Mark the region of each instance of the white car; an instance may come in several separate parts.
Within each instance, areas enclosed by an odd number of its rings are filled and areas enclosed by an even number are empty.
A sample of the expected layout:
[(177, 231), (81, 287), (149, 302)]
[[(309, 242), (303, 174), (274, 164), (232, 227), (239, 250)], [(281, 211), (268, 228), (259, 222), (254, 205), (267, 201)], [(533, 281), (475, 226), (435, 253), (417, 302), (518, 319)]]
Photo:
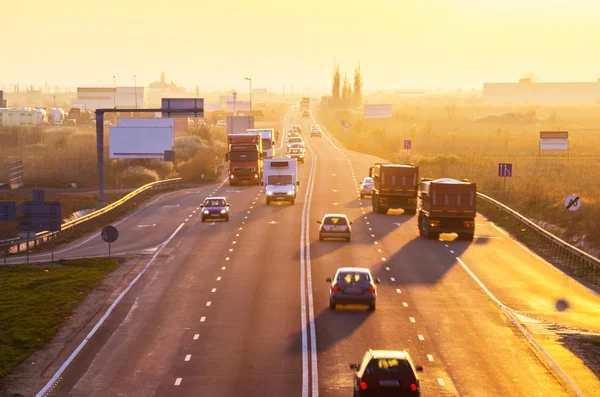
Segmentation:
[(363, 198), (367, 195), (372, 195), (374, 185), (374, 181), (373, 178), (367, 177), (366, 177), (361, 184), (360, 191), (360, 197)]
[(287, 146), (289, 147), (293, 144), (302, 144), (304, 147), (304, 142), (302, 138), (300, 137), (289, 137), (287, 141)]
[(348, 217), (344, 214), (325, 214), (321, 220), (316, 222), (321, 225), (319, 231), (319, 240), (322, 241), (326, 238), (340, 239), (344, 239), (349, 242), (351, 239), (351, 226), (354, 222), (349, 221)]

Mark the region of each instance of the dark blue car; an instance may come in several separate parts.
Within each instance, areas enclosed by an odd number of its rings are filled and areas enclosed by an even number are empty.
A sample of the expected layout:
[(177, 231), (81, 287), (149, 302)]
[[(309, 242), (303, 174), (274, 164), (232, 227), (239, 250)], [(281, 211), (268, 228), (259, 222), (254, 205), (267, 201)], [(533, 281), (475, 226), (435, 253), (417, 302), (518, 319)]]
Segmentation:
[(201, 206), (202, 208), (202, 213), (201, 217), (203, 223), (209, 220), (221, 219), (229, 222), (229, 210), (230, 204), (227, 203), (225, 197), (208, 197)]

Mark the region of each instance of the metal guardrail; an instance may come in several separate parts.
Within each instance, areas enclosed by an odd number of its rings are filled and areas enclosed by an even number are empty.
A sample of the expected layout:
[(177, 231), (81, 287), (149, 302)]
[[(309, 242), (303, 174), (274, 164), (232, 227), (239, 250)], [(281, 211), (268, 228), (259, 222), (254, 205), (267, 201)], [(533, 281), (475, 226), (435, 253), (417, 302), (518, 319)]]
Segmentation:
[(139, 196), (145, 192), (180, 182), (182, 178), (175, 178), (154, 182), (147, 184), (129, 193), (120, 199), (100, 209), (81, 217), (67, 222), (61, 225), (61, 231), (57, 232), (43, 232), (37, 233), (34, 239), (29, 240), (18, 238), (9, 239), (0, 241), (0, 252), (5, 252), (8, 247), (8, 254), (18, 254), (26, 251), (28, 244), (30, 249), (42, 246), (62, 236), (67, 233), (73, 232), (86, 223), (107, 214), (130, 200)]
[(595, 257), (584, 251), (572, 245), (544, 229), (514, 210), (494, 199), (482, 193), (478, 193), (478, 198), (486, 214), (492, 217), (499, 215), (502, 221), (507, 222), (512, 226), (518, 226), (518, 232), (524, 243), (533, 245), (545, 255), (555, 257), (560, 256), (568, 260), (559, 263), (566, 267), (576, 275), (596, 285), (600, 285), (600, 259)]

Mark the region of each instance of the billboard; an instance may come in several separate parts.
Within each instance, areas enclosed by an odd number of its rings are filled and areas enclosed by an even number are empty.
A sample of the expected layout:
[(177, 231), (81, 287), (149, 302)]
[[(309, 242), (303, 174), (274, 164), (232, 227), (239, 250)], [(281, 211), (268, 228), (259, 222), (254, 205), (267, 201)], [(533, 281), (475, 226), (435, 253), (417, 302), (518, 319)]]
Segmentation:
[(188, 113), (171, 113), (163, 111), (162, 116), (163, 118), (170, 117), (178, 118), (197, 117), (204, 118), (204, 98), (162, 98), (161, 103), (161, 108), (165, 109), (177, 110), (192, 109), (196, 110)]
[(250, 111), (250, 102), (248, 101), (236, 101), (235, 103), (236, 105), (234, 110), (234, 102), (233, 100), (231, 101), (227, 101), (227, 111), (233, 111), (237, 110), (238, 111)]
[[(174, 130), (175, 126), (175, 118), (118, 118), (117, 121), (117, 127), (132, 128), (170, 128)], [(174, 133), (173, 136), (173, 141), (172, 145), (174, 146)]]
[(254, 129), (254, 116), (227, 116), (227, 135), (234, 134), (242, 134), (247, 133), (247, 129)]
[(77, 103), (79, 108), (90, 110), (120, 108), (118, 109), (133, 108), (146, 108), (146, 91), (145, 87), (77, 87)]
[(165, 150), (173, 150), (174, 135), (173, 128), (169, 127), (110, 127), (109, 148), (110, 158), (154, 158), (163, 159)]
[(386, 104), (368, 105), (364, 104), (364, 118), (392, 118), (392, 109), (391, 104)]
[(540, 131), (540, 139), (539, 148), (540, 152), (543, 150), (569, 150), (568, 131)]

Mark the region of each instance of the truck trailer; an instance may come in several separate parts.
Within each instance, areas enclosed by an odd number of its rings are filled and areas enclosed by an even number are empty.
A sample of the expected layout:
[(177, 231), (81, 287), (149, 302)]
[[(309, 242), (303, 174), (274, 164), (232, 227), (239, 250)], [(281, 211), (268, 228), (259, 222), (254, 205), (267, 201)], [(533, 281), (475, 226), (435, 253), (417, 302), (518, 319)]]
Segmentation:
[(418, 194), (418, 224), (420, 236), (430, 239), (438, 239), (441, 233), (457, 233), (458, 239), (470, 241), (474, 239), (476, 208), (476, 197), (477, 189), (475, 183), (471, 183), (466, 180), (461, 181), (449, 178), (436, 179), (438, 180), (423, 179), (419, 185)]
[(262, 138), (262, 142), (263, 158), (272, 158), (274, 154), (274, 128), (265, 128), (263, 129), (247, 129), (248, 134), (259, 134)]
[(263, 180), (262, 183), (266, 197), (266, 204), (268, 205), (276, 201), (295, 203), (299, 184), (297, 168), (297, 160), (288, 158), (280, 158), (276, 159), (268, 159), (264, 160)]
[(418, 166), (411, 164), (374, 163), (376, 164), (369, 169), (369, 176), (374, 179), (374, 184), (372, 196), (372, 206), (374, 212), (379, 213), (386, 214), (389, 209), (402, 208), (405, 214), (415, 215), (417, 206)]
[(229, 151), (226, 154), (226, 159), (229, 163), (229, 184), (232, 186), (243, 184), (249, 184), (258, 185), (261, 183), (263, 172), (263, 156), (261, 135), (247, 134), (232, 134), (228, 136)]

